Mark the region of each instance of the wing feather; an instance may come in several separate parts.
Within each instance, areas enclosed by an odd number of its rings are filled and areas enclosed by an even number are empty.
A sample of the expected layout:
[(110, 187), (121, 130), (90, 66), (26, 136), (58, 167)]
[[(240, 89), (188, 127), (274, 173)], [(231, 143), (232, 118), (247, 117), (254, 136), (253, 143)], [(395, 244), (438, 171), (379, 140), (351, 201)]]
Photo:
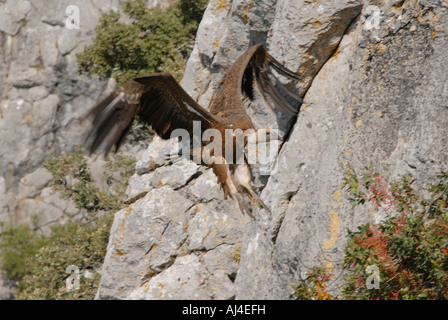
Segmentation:
[[(273, 69), (283, 76), (284, 76), (292, 80), (300, 80), (300, 75), (288, 69), (269, 54), (262, 46), (258, 46), (248, 64), (245, 75), (252, 71), (255, 76), (256, 82), (261, 94), (265, 101), (271, 108), (274, 111), (279, 111), (286, 115), (293, 116), (298, 113), (298, 107), (302, 100), (298, 95), (281, 83), (279, 79), (272, 72)], [(248, 95), (248, 89), (242, 91), (250, 98), (250, 94)], [(290, 100), (296, 100), (295, 104), (291, 103)], [(286, 97), (290, 97), (289, 101)]]
[(183, 89), (169, 73), (161, 73), (137, 78), (128, 82), (93, 107), (84, 118), (93, 117), (92, 126), (86, 141), (91, 154), (104, 144), (104, 150), (107, 155), (115, 145), (115, 151), (119, 148), (129, 131), (136, 116), (151, 126), (156, 133), (164, 139), (169, 139), (174, 129), (184, 129), (193, 134), (193, 121), (200, 121), (202, 131), (211, 128), (217, 121), (214, 116), (197, 104)]
[(273, 69), (281, 75), (293, 80), (300, 80), (300, 75), (288, 69), (269, 54), (261, 44), (250, 47), (243, 55), (241, 55), (230, 69), (227, 71), (219, 85), (217, 91), (213, 97), (211, 104), (210, 111), (214, 114), (223, 113), (228, 115), (231, 108), (234, 113), (244, 111), (243, 104), (236, 101), (246, 95), (250, 100), (254, 100), (254, 83), (256, 82), (259, 90), (264, 100), (275, 112), (279, 111), (284, 114), (292, 116), (297, 114), (299, 105), (302, 101), (300, 97), (285, 86), (272, 74)]
[(290, 103), (280, 92), (275, 85), (270, 82), (266, 74), (261, 75), (257, 76), (257, 84), (264, 99), (268, 104), (274, 111), (279, 111), (284, 114), (289, 115), (293, 115), (297, 113), (297, 109), (294, 108)]

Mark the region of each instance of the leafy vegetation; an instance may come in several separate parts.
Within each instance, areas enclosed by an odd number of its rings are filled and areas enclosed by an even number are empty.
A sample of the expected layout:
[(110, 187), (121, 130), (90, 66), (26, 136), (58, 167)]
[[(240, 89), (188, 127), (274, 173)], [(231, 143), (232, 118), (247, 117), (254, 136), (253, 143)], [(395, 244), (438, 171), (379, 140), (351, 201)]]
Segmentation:
[[(374, 205), (375, 210), (380, 208), (389, 215), (379, 224), (369, 224), (361, 226), (355, 231), (349, 233), (345, 251), (345, 282), (342, 298), (347, 299), (448, 299), (448, 172), (440, 173), (437, 183), (427, 184), (427, 190), (430, 194), (429, 198), (421, 197), (412, 186), (413, 181), (410, 175), (403, 176), (399, 181), (391, 181), (377, 172), (370, 170), (358, 177), (352, 168), (348, 168), (344, 183), (354, 207), (368, 202)], [(328, 292), (328, 285), (333, 276), (325, 268), (317, 267), (295, 286), (297, 299), (328, 299), (333, 298)], [(379, 288), (370, 289), (367, 285), (367, 280), (371, 274), (366, 271), (369, 266), (375, 266), (379, 272), (378, 276)]]
[[(113, 219), (113, 213), (124, 206), (123, 198), (128, 179), (133, 172), (135, 164), (135, 158), (118, 154), (109, 158), (105, 165), (104, 179), (112, 185), (113, 175), (118, 181), (115, 188), (111, 186), (111, 190), (107, 192), (101, 191), (96, 182), (93, 178), (86, 158), (78, 146), (73, 154), (49, 159), (44, 166), (53, 174), (53, 185), (63, 198), (72, 199), (77, 207), (87, 212), (89, 218), (87, 223), (82, 224), (78, 221), (71, 221), (63, 225), (58, 224), (52, 225), (50, 236), (45, 236), (26, 226), (17, 226), (12, 223), (4, 224), (0, 236), (0, 259), (8, 277), (17, 281), (19, 290), (16, 299), (93, 299), (99, 282), (99, 275), (97, 271), (102, 265), (105, 255), (111, 226)], [(70, 291), (66, 289), (65, 279), (71, 275), (65, 272), (68, 266), (76, 266), (80, 271), (80, 289)]]
[[(53, 234), (49, 239), (48, 244), (41, 247), (36, 254), (24, 260), (27, 267), (27, 271), (19, 283), (19, 292), (15, 299), (26, 300), (49, 299), (53, 300), (66, 299), (93, 299), (97, 290), (100, 278), (99, 271), (104, 259), (108, 242), (110, 229), (113, 219), (113, 215), (109, 214), (100, 218), (92, 225), (82, 226), (74, 221), (53, 228)], [(80, 271), (80, 289), (68, 291), (65, 280), (71, 274), (66, 272), (68, 266), (76, 266)]]
[(307, 275), (306, 279), (301, 279), (298, 284), (294, 285), (295, 295), (297, 300), (335, 300), (336, 298), (331, 295), (328, 291), (328, 284), (333, 277), (332, 273), (324, 267), (314, 267)]
[(102, 191), (95, 184), (87, 164), (87, 160), (80, 147), (76, 147), (75, 152), (71, 155), (52, 158), (46, 161), (45, 167), (53, 176), (53, 183), (54, 189), (60, 192), (61, 198), (66, 199), (72, 199), (78, 208), (83, 208), (90, 212), (95, 212), (101, 210), (112, 211), (116, 211), (120, 209), (120, 199), (110, 194)]
[(53, 176), (53, 185), (55, 190), (59, 191), (62, 198), (67, 199), (69, 198), (73, 200), (78, 208), (82, 208), (90, 212), (106, 211), (113, 212), (120, 210), (123, 206), (122, 198), (123, 198), (127, 181), (133, 172), (135, 163), (135, 158), (118, 154), (114, 155), (112, 159), (106, 163), (105, 180), (110, 181), (112, 172), (120, 173), (122, 177), (120, 183), (119, 189), (111, 192), (104, 192), (96, 184), (88, 167), (87, 160), (79, 145), (73, 154), (66, 156), (52, 158), (46, 161), (45, 168), (50, 171)]
[(17, 226), (11, 220), (7, 223), (2, 223), (2, 231), (0, 235), (0, 259), (2, 268), (5, 272), (7, 277), (17, 281), (22, 279), (27, 272), (29, 266), (23, 262), (35, 255), (39, 249), (49, 243), (49, 239), (47, 237), (38, 234), (33, 230), (26, 226), (21, 225)]
[(132, 0), (125, 3), (123, 10), (124, 14), (131, 18), (132, 23), (124, 23), (119, 19), (123, 16), (117, 12), (113, 12), (103, 15), (96, 29), (96, 38), (92, 45), (85, 47), (84, 51), (77, 56), (79, 69), (82, 73), (98, 75), (103, 78), (114, 77), (119, 85), (137, 76), (165, 71), (172, 73), (175, 78), (181, 80), (187, 59), (192, 50), (197, 29), (207, 4), (209, 0), (177, 0), (174, 5), (162, 10), (157, 8), (148, 10), (144, 0)]
[[(357, 231), (350, 233), (345, 252), (345, 265), (350, 271), (345, 278), (347, 282), (344, 292), (347, 298), (362, 299), (448, 299), (448, 171), (439, 175), (439, 181), (434, 184), (428, 184), (427, 188), (431, 195), (429, 199), (422, 198), (413, 190), (411, 177), (407, 176), (403, 177), (399, 182), (389, 182), (377, 173), (368, 173), (372, 178), (369, 183), (364, 184), (366, 191), (362, 197), (378, 206), (383, 206), (387, 209), (393, 209), (398, 215), (392, 215), (379, 224), (370, 224), (359, 227)], [(365, 268), (370, 265), (377, 266), (380, 272), (379, 277), (380, 285), (378, 290), (367, 288)]]

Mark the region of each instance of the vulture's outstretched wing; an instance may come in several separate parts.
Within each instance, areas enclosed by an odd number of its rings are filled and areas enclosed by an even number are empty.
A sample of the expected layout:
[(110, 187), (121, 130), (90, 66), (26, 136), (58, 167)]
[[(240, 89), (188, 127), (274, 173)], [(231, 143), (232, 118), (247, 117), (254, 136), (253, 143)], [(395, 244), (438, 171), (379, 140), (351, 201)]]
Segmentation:
[[(302, 100), (298, 95), (282, 84), (276, 76), (272, 72), (272, 68), (281, 75), (293, 80), (300, 80), (300, 75), (286, 68), (268, 53), (265, 50), (262, 46), (258, 46), (244, 73), (242, 84), (242, 91), (253, 101), (253, 88), (250, 74), (253, 73), (259, 89), (264, 99), (274, 111), (279, 111), (286, 115), (295, 115), (299, 112), (297, 106)], [(294, 106), (282, 95), (285, 94), (298, 102), (296, 106)]]
[[(298, 106), (302, 100), (298, 95), (282, 84), (272, 71), (273, 69), (279, 74), (293, 80), (300, 80), (300, 75), (286, 68), (266, 51), (261, 44), (251, 47), (242, 55), (226, 73), (218, 88), (210, 109), (211, 113), (217, 113), (223, 109), (226, 104), (221, 101), (230, 96), (243, 98), (242, 94), (253, 100), (254, 96), (253, 87), (255, 81), (265, 101), (271, 108), (275, 112), (279, 111), (284, 114), (292, 116), (298, 113)], [(292, 104), (283, 96), (288, 96), (297, 102)], [(234, 109), (237, 105), (242, 108), (242, 104), (232, 103)]]
[(104, 141), (106, 155), (114, 145), (117, 151), (130, 129), (135, 116), (139, 116), (141, 120), (150, 125), (157, 134), (164, 139), (169, 139), (173, 129), (186, 129), (192, 136), (193, 130), (193, 121), (201, 121), (201, 131), (211, 128), (216, 121), (213, 115), (199, 105), (192, 99), (169, 73), (162, 73), (136, 78), (126, 83), (92, 108), (85, 118), (93, 116), (93, 126), (87, 137), (88, 148), (91, 153), (95, 152)]

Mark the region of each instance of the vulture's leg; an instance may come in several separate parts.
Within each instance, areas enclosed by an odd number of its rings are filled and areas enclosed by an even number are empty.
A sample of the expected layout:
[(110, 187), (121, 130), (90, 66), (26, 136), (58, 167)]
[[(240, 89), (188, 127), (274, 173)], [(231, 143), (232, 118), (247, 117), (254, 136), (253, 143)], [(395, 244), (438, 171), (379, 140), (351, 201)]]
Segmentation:
[(251, 186), (251, 174), (247, 164), (246, 163), (242, 164), (237, 164), (233, 165), (232, 175), (232, 179), (238, 187), (244, 189), (246, 193), (250, 196), (253, 202), (254, 201), (260, 206), (267, 211), (270, 212), (269, 208), (265, 204), (253, 190)]
[(235, 184), (228, 166), (224, 158), (220, 157), (210, 156), (209, 153), (204, 153), (203, 158), (205, 162), (209, 163), (218, 179), (218, 183), (220, 184), (222, 189), (224, 193), (224, 197), (226, 200), (228, 195), (232, 198), (236, 197), (240, 209), (243, 214), (247, 214), (252, 217), (251, 211), (238, 191), (237, 185)]

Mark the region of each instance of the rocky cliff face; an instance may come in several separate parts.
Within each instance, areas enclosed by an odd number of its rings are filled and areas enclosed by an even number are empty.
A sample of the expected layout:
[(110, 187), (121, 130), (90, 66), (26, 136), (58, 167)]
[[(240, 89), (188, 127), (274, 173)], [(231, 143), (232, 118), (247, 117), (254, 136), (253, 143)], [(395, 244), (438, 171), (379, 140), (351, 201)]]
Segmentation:
[[(174, 143), (156, 138), (141, 156), (127, 191), (128, 199), (147, 191), (145, 196), (115, 215), (97, 299), (293, 299), (293, 285), (315, 265), (325, 265), (339, 272), (346, 232), (361, 224), (382, 219), (382, 212), (370, 213), (367, 207), (352, 207), (340, 185), (348, 165), (361, 172), (367, 165), (393, 178), (408, 172), (412, 174), (418, 188), (448, 166), (448, 137), (447, 2), (440, 0), (331, 0), (319, 1), (297, 0), (211, 0), (204, 17), (181, 85), (205, 107), (225, 70), (251, 45), (263, 42), (274, 57), (303, 76), (298, 85), (286, 84), (305, 98), (297, 119), (272, 114), (259, 97), (246, 107), (257, 126), (277, 128), (287, 137), (269, 174), (255, 166), (255, 185), (272, 213), (258, 212), (253, 220), (241, 215), (235, 201), (224, 200), (213, 173), (184, 160), (171, 165), (165, 163), (165, 154)], [(5, 220), (10, 213), (25, 219), (37, 210), (49, 215), (41, 223), (61, 219), (65, 213), (76, 214), (76, 208), (58, 198), (49, 187), (50, 177), (41, 165), (48, 156), (71, 151), (74, 145), (79, 144), (84, 129), (75, 120), (107, 90), (107, 83), (77, 75), (75, 54), (91, 41), (99, 14), (119, 7), (119, 0), (21, 1), (0, 0), (0, 176), (0, 219)], [(65, 28), (65, 8), (72, 4), (80, 6), (81, 29)]]
[[(24, 1), (0, 0), (0, 128), (0, 221), (8, 220), (11, 215), (19, 222), (29, 222), (29, 217), (34, 214), (39, 214), (40, 219), (38, 227), (42, 226), (44, 232), (48, 231), (47, 225), (52, 222), (65, 220), (81, 212), (68, 201), (63, 201), (49, 187), (51, 176), (42, 164), (50, 157), (72, 152), (75, 146), (83, 143), (83, 136), (86, 130), (86, 123), (81, 123), (77, 120), (109, 90), (113, 89), (115, 81), (103, 81), (79, 74), (76, 58), (76, 54), (83, 51), (84, 46), (91, 43), (95, 35), (95, 29), (102, 14), (118, 10), (125, 0), (94, 0), (60, 1), (56, 0)], [(100, 157), (95, 157), (90, 160), (94, 172), (101, 173), (104, 160)], [(172, 0), (150, 0), (147, 7), (166, 7)]]
[(302, 81), (293, 89), (305, 98), (297, 120), (271, 114), (259, 98), (246, 108), (259, 127), (275, 127), (288, 134), (269, 176), (257, 175), (256, 184), (272, 214), (257, 212), (253, 220), (241, 215), (233, 200), (224, 200), (212, 173), (187, 162), (164, 165), (163, 154), (172, 143), (155, 139), (139, 163), (128, 189), (129, 198), (148, 190), (146, 196), (116, 214), (97, 298), (142, 299), (293, 299), (293, 285), (315, 265), (324, 265), (338, 272), (343, 256), (342, 251), (347, 230), (354, 230), (358, 225), (382, 219), (382, 213), (370, 214), (367, 207), (358, 206), (354, 210), (341, 184), (348, 166), (360, 171), (369, 166), (393, 178), (409, 172), (414, 176), (418, 188), (448, 166), (448, 129), (447, 52), (447, 4), (443, 1), (369, 1), (353, 0), (301, 1), (265, 0), (253, 2), (243, 0), (225, 1), (211, 0), (200, 27), (194, 51), (190, 58), (182, 84), (202, 105), (207, 105), (219, 79), (236, 58), (251, 45), (265, 41), (269, 52), (288, 67), (301, 73)]
[[(92, 41), (95, 27), (101, 14), (113, 10), (118, 10), (119, 0), (39, 1), (22, 1), (1, 0), (0, 5), (0, 208), (0, 221), (7, 221), (13, 219), (20, 223), (29, 223), (32, 215), (39, 215), (39, 226), (44, 232), (48, 231), (48, 224), (55, 221), (62, 221), (80, 213), (72, 203), (60, 199), (50, 187), (51, 176), (42, 166), (45, 159), (66, 152), (72, 152), (75, 145), (80, 144), (84, 129), (76, 120), (99, 98), (107, 87), (107, 82), (80, 76), (77, 71), (76, 53), (82, 51), (84, 46)], [(66, 8), (75, 4), (79, 9), (80, 24), (78, 28), (66, 28)], [(0, 279), (0, 298), (9, 298), (11, 293), (10, 289), (3, 290)]]
[[(0, 164), (0, 220), (7, 220), (12, 215), (20, 222), (27, 221), (31, 214), (40, 214), (40, 224), (45, 225), (52, 221), (63, 220), (66, 215), (76, 215), (79, 211), (67, 201), (63, 201), (48, 187), (52, 177), (41, 165), (49, 157), (72, 152), (75, 145), (82, 143), (83, 126), (76, 121), (101, 95), (107, 87), (107, 82), (80, 76), (77, 70), (76, 53), (82, 51), (85, 45), (90, 43), (94, 34), (94, 29), (102, 13), (118, 9), (119, 1), (0, 1), (0, 87), (0, 147), (1, 151)], [(76, 5), (79, 9), (79, 28), (70, 28), (65, 25), (70, 13), (65, 10), (71, 5)]]

